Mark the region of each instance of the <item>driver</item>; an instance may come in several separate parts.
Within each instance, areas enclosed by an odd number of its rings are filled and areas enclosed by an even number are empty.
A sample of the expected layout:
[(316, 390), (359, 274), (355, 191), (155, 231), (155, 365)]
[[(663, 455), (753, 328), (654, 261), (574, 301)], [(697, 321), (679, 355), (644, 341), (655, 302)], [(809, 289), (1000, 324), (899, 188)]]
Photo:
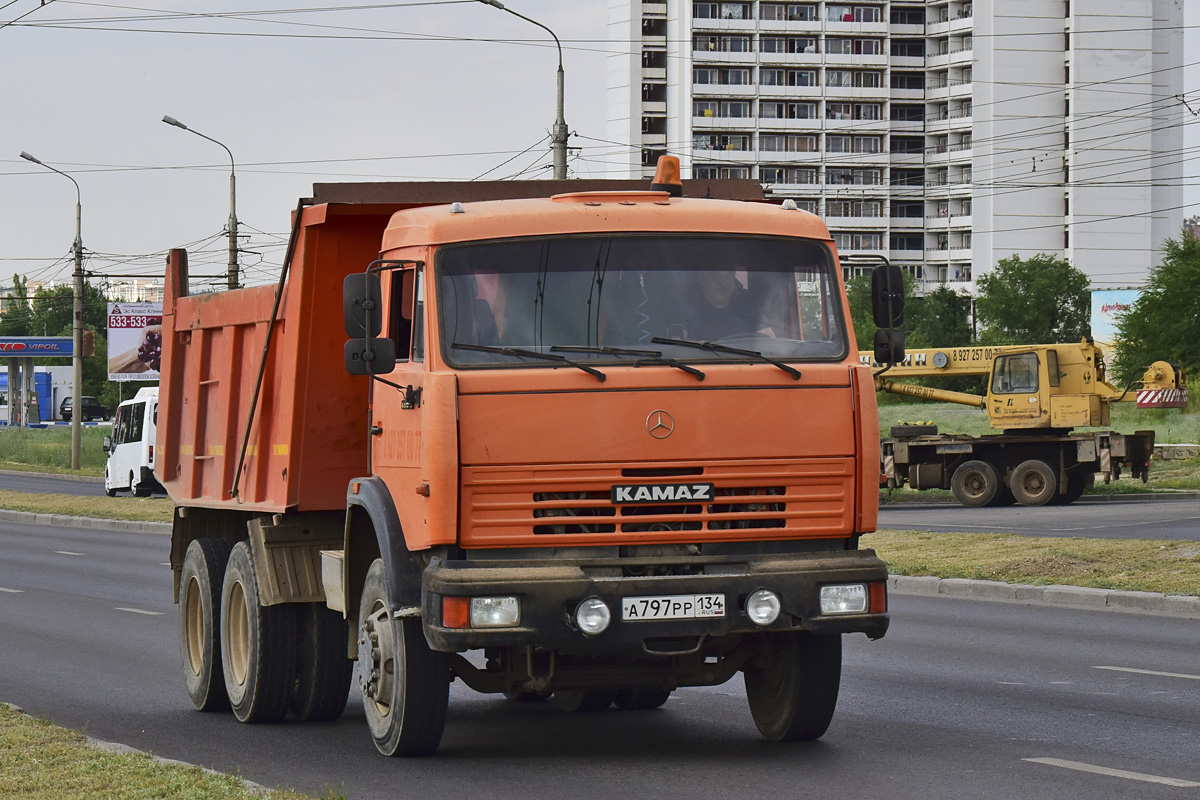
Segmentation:
[(721, 339), (754, 333), (763, 326), (751, 306), (749, 293), (739, 280), (734, 269), (700, 271), (697, 275), (695, 284), (696, 288), (682, 310), (684, 318), (679, 324), (668, 326), (667, 337), (716, 342)]

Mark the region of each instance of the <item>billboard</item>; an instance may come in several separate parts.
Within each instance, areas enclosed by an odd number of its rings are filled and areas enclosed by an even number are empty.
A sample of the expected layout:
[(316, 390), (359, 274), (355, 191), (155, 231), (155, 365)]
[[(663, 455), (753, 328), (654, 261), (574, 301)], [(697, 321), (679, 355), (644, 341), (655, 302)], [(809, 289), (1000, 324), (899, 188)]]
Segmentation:
[(1091, 291), (1091, 330), (1093, 339), (1098, 343), (1111, 346), (1117, 339), (1117, 315), (1128, 310), (1141, 293), (1142, 289), (1107, 289)]
[(0, 356), (31, 357), (70, 357), (74, 356), (73, 337), (0, 337)]
[(161, 342), (162, 304), (158, 302), (139, 302), (135, 303), (108, 303), (108, 379), (112, 381), (157, 381), (159, 377)]

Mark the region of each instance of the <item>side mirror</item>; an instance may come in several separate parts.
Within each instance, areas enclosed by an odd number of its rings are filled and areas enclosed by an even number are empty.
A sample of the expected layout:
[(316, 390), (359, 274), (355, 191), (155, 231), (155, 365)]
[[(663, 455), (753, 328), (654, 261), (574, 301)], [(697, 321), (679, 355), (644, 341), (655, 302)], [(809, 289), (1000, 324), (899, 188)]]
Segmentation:
[(112, 449), (112, 437), (107, 435), (103, 437), (103, 451), (106, 453), (110, 453)]
[(381, 287), (378, 272), (354, 273), (346, 276), (343, 283), (343, 308), (344, 324), (346, 335), (351, 338), (367, 338), (380, 336), (381, 328)]
[(876, 330), (874, 338), (874, 359), (877, 364), (888, 366), (902, 363), (905, 357), (905, 332), (900, 330)]
[(394, 372), (396, 359), (394, 342), (389, 338), (353, 338), (346, 342), (344, 349), (344, 361), (347, 372), (352, 375), (380, 375)]
[(873, 269), (871, 283), (872, 308), (875, 325), (880, 328), (898, 328), (904, 325), (904, 284), (903, 273), (900, 267), (890, 264), (883, 264)]

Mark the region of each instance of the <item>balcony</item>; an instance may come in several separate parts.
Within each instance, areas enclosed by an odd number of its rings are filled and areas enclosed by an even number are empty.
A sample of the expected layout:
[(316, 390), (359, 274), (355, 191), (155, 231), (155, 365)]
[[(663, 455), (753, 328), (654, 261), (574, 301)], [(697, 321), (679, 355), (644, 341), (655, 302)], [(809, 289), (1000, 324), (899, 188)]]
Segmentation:
[(892, 55), (888, 57), (888, 62), (893, 69), (909, 69), (920, 70), (924, 69), (926, 65), (924, 56), (914, 56)]
[(918, 38), (925, 36), (925, 28), (924, 24), (889, 24), (889, 34), (894, 37), (911, 37)]
[(894, 101), (923, 101), (925, 98), (925, 88), (913, 89), (908, 89), (890, 88), (888, 97)]
[(949, 88), (949, 98), (956, 98), (970, 97), (973, 92), (973, 88), (972, 81), (968, 80), (964, 81), (960, 80), (951, 82)]
[(897, 250), (893, 249), (888, 251), (888, 257), (891, 262), (896, 263), (903, 263), (907, 262), (920, 263), (923, 258), (923, 250)]
[(949, 229), (949, 218), (948, 214), (936, 214), (925, 217), (925, 229), (932, 232), (941, 231), (945, 231)]
[(886, 36), (889, 31), (889, 23), (882, 20), (874, 22), (839, 21), (825, 20), (824, 29), (827, 35), (838, 36)]
[(693, 31), (697, 33), (753, 33), (756, 29), (756, 19), (715, 19), (693, 18), (692, 23)]
[(651, 2), (643, 0), (641, 7), (643, 17), (667, 17), (667, 3)]
[(883, 101), (888, 99), (890, 89), (882, 87), (838, 86), (825, 86), (825, 97), (832, 101), (848, 100), (852, 101), (861, 100), (870, 100)]
[(705, 149), (695, 148), (693, 152), (693, 160), (707, 163), (743, 165), (756, 163), (758, 158), (754, 150)]
[(951, 54), (948, 52), (944, 53), (935, 53), (927, 55), (926, 60), (926, 68), (930, 70), (945, 69), (949, 67), (951, 62)]
[(970, 228), (972, 225), (973, 219), (971, 214), (959, 214), (950, 216), (950, 227), (955, 228)]
[(883, 216), (869, 217), (845, 217), (826, 215), (824, 218), (828, 227), (836, 228), (840, 231), (868, 229), (875, 231), (887, 227), (888, 218)]
[(926, 23), (924, 34), (929, 37), (940, 37), (949, 35), (951, 26), (951, 21), (947, 19)]
[(803, 118), (799, 119), (779, 118), (759, 118), (758, 123), (758, 128), (769, 131), (794, 131), (798, 130), (811, 131), (818, 131), (822, 129), (822, 120), (818, 118)]
[(889, 63), (889, 56), (883, 53), (873, 54), (855, 54), (825, 53), (825, 66), (830, 67), (842, 66), (855, 68), (872, 67), (886, 67)]
[(665, 115), (667, 110), (667, 105), (665, 101), (642, 101), (641, 106), (642, 115)]
[(665, 81), (667, 77), (667, 71), (665, 67), (642, 67), (641, 76), (643, 81)]
[(949, 22), (949, 33), (955, 35), (970, 34), (973, 30), (973, 18), (970, 16), (959, 16)]
[(890, 217), (889, 220), (890, 227), (894, 230), (924, 230), (924, 219), (921, 217)]
[(962, 271), (965, 275), (960, 275), (956, 280), (970, 280), (970, 264), (974, 253), (970, 247), (964, 248), (953, 248), (948, 251), (950, 260), (962, 264)]
[(818, 53), (763, 52), (758, 53), (760, 63), (765, 66), (810, 66), (815, 67), (822, 65), (822, 55)]
[(971, 64), (974, 60), (973, 55), (973, 48), (968, 47), (955, 50), (950, 53), (949, 62), (951, 66), (959, 66)]
[(694, 64), (698, 66), (713, 64), (754, 64), (756, 54), (752, 52), (738, 52), (702, 49), (695, 49), (693, 53)]
[(970, 145), (964, 146), (963, 145), (949, 147), (949, 159), (952, 164), (960, 164), (969, 163), (973, 157), (973, 150)]
[(948, 101), (951, 93), (949, 85), (945, 83), (927, 84), (926, 91), (926, 100), (933, 102), (936, 101)]
[(693, 84), (692, 89), (693, 99), (702, 99), (708, 97), (754, 97), (758, 88), (752, 84)]
[(692, 126), (694, 130), (743, 130), (754, 127), (755, 121), (753, 117), (694, 117), (692, 119)]

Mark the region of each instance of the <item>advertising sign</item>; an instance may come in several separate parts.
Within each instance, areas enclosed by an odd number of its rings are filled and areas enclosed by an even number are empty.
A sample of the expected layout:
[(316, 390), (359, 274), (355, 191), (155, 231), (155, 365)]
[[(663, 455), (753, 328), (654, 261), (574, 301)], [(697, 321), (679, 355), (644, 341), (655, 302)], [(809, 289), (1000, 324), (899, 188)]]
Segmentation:
[(0, 357), (70, 357), (74, 355), (72, 337), (0, 337)]
[(159, 377), (161, 342), (162, 304), (151, 302), (132, 303), (108, 303), (108, 379), (114, 381), (157, 381)]
[(1132, 307), (1133, 303), (1141, 293), (1141, 289), (1108, 289), (1091, 291), (1091, 330), (1093, 339), (1099, 344), (1111, 346), (1117, 340), (1116, 325), (1118, 315)]

